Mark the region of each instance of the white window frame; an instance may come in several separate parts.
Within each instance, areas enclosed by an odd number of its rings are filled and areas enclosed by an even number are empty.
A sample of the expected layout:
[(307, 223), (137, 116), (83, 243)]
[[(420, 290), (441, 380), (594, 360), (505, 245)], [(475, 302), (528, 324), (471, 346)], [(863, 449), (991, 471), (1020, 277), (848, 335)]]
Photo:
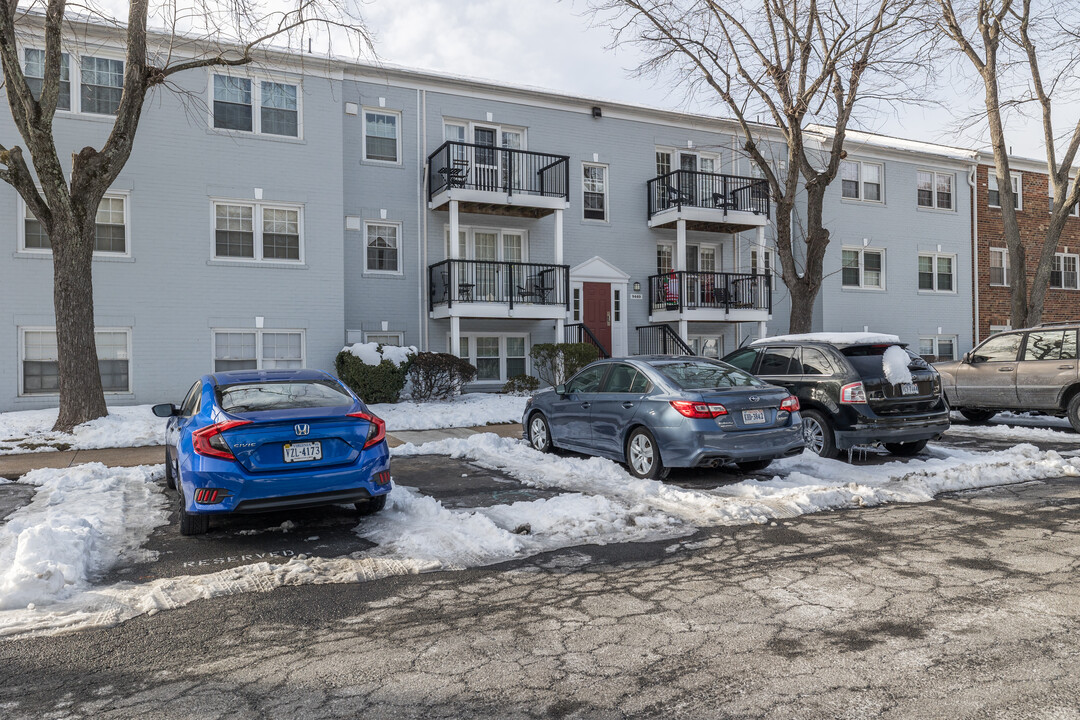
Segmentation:
[[(843, 246), (841, 252), (841, 267), (840, 271), (841, 279), (841, 288), (844, 290), (861, 290), (882, 291), (886, 291), (886, 252), (884, 248)], [(859, 286), (843, 284), (843, 251), (851, 251), (858, 252), (859, 256)], [(880, 254), (881, 258), (881, 266), (880, 270), (881, 282), (880, 286), (870, 286), (865, 284), (865, 264), (864, 257), (867, 252)]]
[(363, 333), (365, 343), (376, 342), (380, 342), (376, 340), (371, 339), (378, 336), (387, 337), (395, 337), (397, 341), (394, 345), (399, 347), (404, 346), (404, 333), (400, 331), (372, 331)]
[[(1000, 208), (1000, 189), (996, 187), (997, 180), (995, 168), (988, 168), (987, 177), (987, 207)], [(1022, 173), (1018, 172), (1011, 172), (1011, 181), (1016, 190), (1017, 201), (1015, 210), (1019, 211), (1023, 209)], [(999, 191), (999, 203), (995, 204), (991, 203), (989, 193), (992, 191)], [(991, 183), (994, 183), (995, 187), (991, 187)]]
[[(247, 136), (257, 136), (265, 139), (296, 142), (304, 139), (303, 87), (299, 78), (271, 73), (258, 73), (238, 71), (234, 69), (226, 72), (211, 68), (207, 80), (207, 126), (211, 132), (228, 135)], [(214, 75), (246, 79), (252, 83), (252, 127), (251, 131), (214, 127)], [(263, 132), (261, 126), (262, 93), (261, 82), (268, 82), (295, 86), (297, 91), (297, 136), (290, 136)]]
[[(857, 166), (858, 172), (858, 177), (857, 184), (859, 197), (850, 197), (843, 194), (843, 188), (842, 165), (841, 168), (841, 199), (845, 202), (859, 202), (878, 205), (883, 205), (885, 202), (885, 167), (884, 163), (848, 159), (841, 162), (843, 163), (850, 163)], [(873, 166), (878, 168), (879, 176), (879, 191), (880, 199), (876, 200), (872, 200), (866, 199), (865, 192), (865, 187), (866, 183), (864, 170), (864, 166)]]
[[(512, 262), (504, 259), (504, 245), (503, 238), (504, 234), (515, 235), (522, 237), (522, 257), (520, 262), (529, 263), (529, 234), (527, 230), (515, 228), (503, 227), (468, 226), (459, 225), (459, 233), (466, 233), (466, 256), (456, 258), (462, 260), (475, 260), (475, 233), (497, 233), (496, 247), (497, 251), (496, 262)], [(444, 250), (448, 260), (450, 257), (450, 224), (444, 224)], [(378, 224), (375, 220), (371, 222)]]
[[(387, 166), (401, 166), (403, 161), (402, 156), (402, 149), (403, 145), (402, 138), (403, 127), (402, 122), (402, 111), (379, 107), (370, 107), (366, 106), (361, 108), (361, 158), (364, 163), (368, 163)], [(367, 120), (366, 115), (369, 113), (396, 116), (396, 161), (391, 161), (368, 157), (367, 150)]]
[[(527, 127), (472, 120), (447, 116), (443, 116), (443, 142), (450, 140), (446, 133), (446, 127), (449, 125), (465, 127), (465, 144), (475, 144), (475, 138), (474, 129), (478, 127), (495, 131), (497, 141), (501, 143), (503, 132), (515, 132), (520, 133), (522, 140), (522, 150), (528, 150), (528, 136)], [(500, 143), (494, 147), (503, 148)]]
[[(1062, 290), (1080, 290), (1080, 254), (1075, 253), (1055, 252), (1052, 269), (1057, 266), (1059, 258), (1061, 263), (1062, 286), (1054, 286), (1051, 281), (1049, 285), (1049, 289)], [(1064, 263), (1066, 258), (1073, 258), (1076, 269), (1077, 284), (1073, 286), (1065, 286), (1064, 283)]]
[[(654, 257), (655, 266), (657, 275), (666, 274), (674, 270), (675, 264), (675, 247), (673, 244), (665, 242), (657, 242), (656, 247), (657, 251)], [(671, 259), (671, 267), (667, 270), (661, 271), (659, 264), (659, 258), (660, 248), (666, 248)]]
[[(262, 264), (275, 265), (301, 266), (306, 263), (304, 205), (300, 203), (254, 201), (225, 198), (211, 198), (210, 207), (210, 257), (214, 262), (243, 264), (253, 262)], [(253, 257), (217, 256), (216, 251), (216, 208), (221, 205), (252, 207), (253, 225)], [(277, 209), (298, 211), (299, 248), (299, 258), (295, 260), (289, 259), (264, 259), (263, 254), (263, 209)]]
[[(115, 252), (94, 250), (92, 255), (95, 259), (100, 258), (130, 258), (132, 254), (131, 247), (132, 243), (130, 197), (130, 191), (122, 190), (115, 191), (111, 190), (104, 194), (102, 199), (123, 199), (124, 205), (125, 252), (121, 253)], [(26, 204), (20, 196), (18, 201), (17, 224), (16, 232), (18, 245), (17, 250), (18, 254), (52, 255), (52, 249), (36, 248), (27, 248), (26, 243), (25, 222), (29, 217), (30, 213)]]
[[(582, 217), (582, 222), (610, 224), (612, 216), (610, 202), (611, 195), (610, 188), (610, 178), (609, 165), (604, 163), (592, 162), (582, 162), (581, 189)], [(604, 189), (603, 193), (604, 211), (604, 218), (586, 218), (584, 214), (585, 212), (585, 196), (586, 192), (585, 171), (588, 167), (602, 168), (603, 172), (603, 179)]]
[(306, 335), (306, 330), (299, 328), (241, 328), (213, 327), (210, 331), (210, 373), (216, 372), (216, 333), (234, 333), (255, 334), (256, 338), (255, 350), (256, 370), (263, 370), (263, 334), (300, 334), (301, 368), (307, 368)]
[[(934, 352), (930, 354), (937, 358), (934, 362), (939, 362), (953, 360), (957, 360), (957, 346), (958, 336), (946, 334), (936, 335), (919, 335), (920, 352), (923, 341), (928, 341), (932, 343)], [(952, 342), (953, 348), (953, 353), (951, 358), (941, 358), (939, 351), (939, 343), (943, 340), (947, 340)]]
[[(397, 276), (403, 275), (402, 240), (402, 234), (403, 230), (401, 222), (381, 220), (365, 220), (363, 227), (363, 265), (365, 274)], [(396, 228), (397, 254), (397, 270), (381, 270), (368, 267), (368, 228), (373, 225), (390, 226)]]
[(776, 259), (776, 255), (775, 251), (769, 248), (756, 247), (751, 249), (751, 273), (764, 274), (765, 270), (770, 272), (770, 286), (773, 291), (776, 286), (775, 281), (777, 276)]
[[(1048, 192), (1050, 204), (1049, 212), (1053, 212), (1053, 206), (1055, 198), (1054, 195), (1054, 190), (1048, 179)], [(1072, 210), (1069, 214), (1069, 216), (1076, 217), (1080, 217), (1080, 201), (1077, 204), (1073, 206)], [(1076, 178), (1074, 177), (1069, 177), (1067, 187), (1071, 187)]]
[[(924, 252), (917, 252), (917, 264), (918, 258), (927, 257), (932, 258), (933, 289), (925, 289), (918, 287), (918, 264), (916, 268), (916, 286), (919, 293), (928, 294), (944, 294), (948, 295), (957, 293), (957, 255), (950, 253)], [(947, 258), (951, 260), (952, 290), (942, 290), (938, 288), (938, 258)]]
[[(18, 389), (17, 396), (32, 398), (42, 397), (46, 398), (59, 396), (59, 392), (47, 393), (25, 393), (24, 386), (25, 337), (26, 332), (56, 332), (55, 326), (18, 326), (18, 366), (17, 375)], [(113, 396), (132, 395), (134, 386), (134, 371), (135, 367), (132, 354), (132, 327), (95, 327), (95, 336), (99, 333), (125, 333), (127, 340), (128, 384), (127, 390), (106, 390), (103, 394)]]
[[(725, 350), (725, 338), (723, 334), (690, 334), (687, 339), (692, 348), (697, 343), (695, 350), (700, 351), (704, 341), (711, 340), (716, 340), (718, 353), (716, 359), (722, 358), (726, 355)], [(703, 356), (707, 358), (712, 356)]]
[[(531, 360), (530, 356), (531, 344), (531, 337), (530, 333), (512, 332), (493, 332), (478, 331), (460, 333), (460, 338), (466, 340), (469, 350), (469, 356), (462, 359), (468, 360), (475, 368), (477, 359), (475, 338), (480, 337), (499, 337), (499, 345), (500, 377), (497, 381), (493, 379), (475, 379), (474, 384), (485, 384), (505, 383), (510, 379), (507, 375), (507, 338), (522, 338), (524, 342), (525, 375), (531, 374)], [(447, 346), (450, 350), (451, 354), (458, 355), (460, 348), (452, 347), (452, 337), (448, 332), (447, 337)]]
[[(1009, 287), (1010, 283), (1009, 253), (1007, 248), (989, 247), (989, 258), (992, 259), (995, 254), (1000, 254), (1002, 258), (1001, 266), (1003, 270), (1003, 283), (994, 283), (988, 272), (988, 282), (991, 287)], [(993, 269), (992, 263), (988, 269)]]
[[(916, 208), (922, 210), (937, 210), (947, 212), (957, 212), (957, 193), (958, 191), (955, 172), (951, 172), (935, 170), (924, 168), (917, 168), (916, 173)], [(919, 173), (929, 173), (932, 177), (932, 193), (931, 197), (932, 201), (932, 205), (920, 205), (918, 201), (918, 177)], [(937, 184), (939, 176), (948, 176), (951, 180), (950, 185), (951, 207), (939, 207), (938, 200)]]
[[(81, 100), (81, 79), (76, 80), (81, 69), (74, 66), (78, 57), (67, 51), (62, 51), (62, 55), (67, 56), (68, 60), (69, 80), (69, 109), (65, 110), (58, 107), (55, 112), (59, 114), (75, 114), (79, 111), (77, 103)], [(46, 51), (43, 46), (35, 44), (17, 45), (19, 54), (20, 68), (25, 74), (26, 68), (26, 61), (25, 50)], [(109, 59), (124, 59), (126, 64), (126, 58), (115, 57), (105, 54), (91, 57), (105, 57)], [(89, 117), (108, 117), (93, 112)]]

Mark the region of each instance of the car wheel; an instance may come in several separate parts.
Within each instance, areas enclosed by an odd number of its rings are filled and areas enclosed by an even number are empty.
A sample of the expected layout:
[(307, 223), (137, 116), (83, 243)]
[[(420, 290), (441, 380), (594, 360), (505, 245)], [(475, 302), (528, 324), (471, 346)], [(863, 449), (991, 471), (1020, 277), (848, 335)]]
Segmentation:
[(738, 462), (736, 464), (739, 469), (744, 472), (754, 472), (763, 470), (766, 468), (772, 463), (772, 459), (767, 459), (763, 460)]
[(997, 414), (996, 411), (977, 409), (962, 408), (958, 410), (964, 418), (973, 423), (982, 423), (988, 421)]
[(367, 501), (355, 503), (355, 508), (360, 516), (368, 516), (376, 513), (382, 510), (386, 504), (387, 497), (389, 492), (381, 495), (374, 497)]
[(902, 443), (884, 443), (884, 446), (890, 454), (902, 457), (908, 457), (916, 455), (926, 447), (928, 440), (924, 440)]
[(1080, 434), (1080, 391), (1071, 398), (1067, 405), (1067, 415), (1071, 425), (1076, 432)]
[(182, 536), (191, 536), (204, 534), (208, 531), (209, 525), (209, 517), (205, 515), (187, 513), (183, 496), (182, 487), (178, 487), (177, 498), (178, 496), (179, 518), (179, 531)]
[(529, 441), (531, 446), (536, 450), (542, 452), (551, 452), (552, 446), (549, 426), (544, 416), (541, 413), (537, 412), (530, 417), (529, 424)]
[(802, 427), (806, 448), (823, 458), (835, 458), (840, 454), (836, 447), (832, 424), (821, 412), (814, 410), (804, 410), (802, 414)]
[(167, 488), (175, 491), (176, 487), (175, 477), (173, 471), (173, 463), (167, 450), (165, 451), (165, 481)]
[(660, 480), (667, 476), (669, 471), (663, 464), (659, 448), (651, 432), (644, 428), (639, 427), (632, 432), (627, 442), (625, 455), (628, 468), (635, 477)]

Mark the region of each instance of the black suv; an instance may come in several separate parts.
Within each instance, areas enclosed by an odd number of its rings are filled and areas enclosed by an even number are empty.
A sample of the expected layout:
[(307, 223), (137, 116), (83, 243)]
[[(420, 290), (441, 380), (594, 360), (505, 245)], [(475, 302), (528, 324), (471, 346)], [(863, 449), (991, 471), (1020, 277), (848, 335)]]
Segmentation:
[(886, 379), (883, 359), (886, 349), (895, 343), (765, 339), (727, 355), (723, 360), (772, 384), (785, 387), (799, 399), (807, 447), (823, 457), (832, 458), (857, 445), (880, 443), (893, 455), (911, 456), (921, 451), (929, 440), (939, 438), (950, 426), (949, 409), (944, 398), (939, 374), (921, 358), (905, 349), (910, 359), (908, 367), (913, 383), (894, 384)]

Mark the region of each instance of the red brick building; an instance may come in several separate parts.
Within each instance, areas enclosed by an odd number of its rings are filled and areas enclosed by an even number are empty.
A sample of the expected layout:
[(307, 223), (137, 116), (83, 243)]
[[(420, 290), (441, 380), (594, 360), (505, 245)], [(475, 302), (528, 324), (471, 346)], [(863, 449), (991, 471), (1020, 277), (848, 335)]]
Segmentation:
[[(972, 221), (973, 242), (975, 253), (975, 308), (974, 327), (976, 344), (991, 334), (1010, 327), (1010, 284), (1013, 270), (1009, 265), (992, 157), (981, 153), (977, 168)], [(1019, 187), (1021, 192), (1017, 198), (1018, 220), (1028, 260), (1027, 274), (1028, 282), (1032, 281), (1048, 223), (1051, 195), (1044, 164), (1018, 158), (1010, 161), (1014, 188)], [(1072, 216), (1068, 219), (1058, 247), (1051, 282), (1046, 298), (1043, 315), (1043, 322), (1080, 320), (1080, 216), (1074, 207)]]

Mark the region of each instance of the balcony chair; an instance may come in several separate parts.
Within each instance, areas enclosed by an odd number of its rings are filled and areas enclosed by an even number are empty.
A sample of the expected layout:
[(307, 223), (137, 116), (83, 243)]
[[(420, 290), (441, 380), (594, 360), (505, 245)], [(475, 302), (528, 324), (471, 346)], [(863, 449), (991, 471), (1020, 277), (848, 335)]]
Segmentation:
[(538, 274), (529, 276), (526, 280), (524, 286), (520, 285), (517, 286), (517, 291), (523, 302), (531, 302), (539, 304), (547, 304), (547, 300), (553, 288), (545, 284), (545, 273), (542, 272)]
[(692, 205), (692, 199), (689, 193), (682, 190), (672, 185), (667, 185), (666, 187), (668, 206)]
[(468, 160), (462, 159), (454, 159), (449, 166), (442, 167), (437, 172), (446, 178), (446, 186), (449, 188), (464, 188), (466, 184), (469, 171), (469, 164)]

